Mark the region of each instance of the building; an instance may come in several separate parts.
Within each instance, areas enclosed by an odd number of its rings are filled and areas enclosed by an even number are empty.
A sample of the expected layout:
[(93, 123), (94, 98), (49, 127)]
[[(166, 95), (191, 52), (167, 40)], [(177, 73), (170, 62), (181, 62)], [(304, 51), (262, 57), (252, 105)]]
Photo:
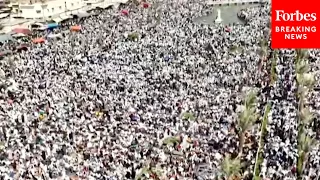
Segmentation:
[(71, 15), (75, 15), (80, 13), (84, 13), (89, 10), (99, 7), (104, 8), (111, 5), (118, 3), (124, 3), (128, 0), (43, 0), (41, 1), (25, 1), (24, 3), (20, 1), (15, 3), (11, 3), (12, 11), (11, 16), (15, 18), (31, 19), (36, 20), (41, 20), (56, 19), (57, 21), (60, 19), (65, 19)]
[(129, 0), (41, 0), (17, 0), (17, 2), (13, 1), (12, 0), (8, 6), (8, 2), (6, 2), (7, 6), (4, 7), (9, 8), (9, 12), (2, 14), (3, 18), (1, 20), (1, 12), (0, 15), (0, 34), (10, 32), (13, 28), (20, 27), (24, 27), (29, 28), (31, 24), (38, 22), (52, 21), (59, 22), (65, 19), (72, 17), (72, 15), (84, 16), (88, 15), (87, 11), (94, 9), (98, 7), (103, 8), (122, 3), (125, 3)]
[(0, 19), (2, 19), (8, 17), (11, 11), (11, 7), (7, 6), (10, 4), (10, 1), (6, 0), (0, 0)]

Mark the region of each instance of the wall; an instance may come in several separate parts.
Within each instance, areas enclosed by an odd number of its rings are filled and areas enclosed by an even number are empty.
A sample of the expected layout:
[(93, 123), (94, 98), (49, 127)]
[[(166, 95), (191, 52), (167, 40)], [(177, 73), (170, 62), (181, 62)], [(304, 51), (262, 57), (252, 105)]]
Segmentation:
[(60, 15), (61, 14), (76, 14), (80, 11), (84, 11), (96, 8), (97, 7), (101, 7), (106, 6), (117, 3), (124, 3), (128, 1), (126, 0), (53, 0), (55, 1), (50, 1), (42, 3), (26, 4), (20, 4), (15, 11), (17, 12), (17, 14), (12, 16), (21, 17), (27, 19), (48, 19), (56, 17)]
[(60, 0), (54, 0), (56, 1), (51, 1), (42, 3), (28, 4), (20, 4), (18, 8), (18, 16), (28, 19), (34, 19), (49, 18), (67, 11), (73, 11), (79, 9), (81, 9), (84, 4), (83, 4), (81, 0), (74, 0), (70, 1)]

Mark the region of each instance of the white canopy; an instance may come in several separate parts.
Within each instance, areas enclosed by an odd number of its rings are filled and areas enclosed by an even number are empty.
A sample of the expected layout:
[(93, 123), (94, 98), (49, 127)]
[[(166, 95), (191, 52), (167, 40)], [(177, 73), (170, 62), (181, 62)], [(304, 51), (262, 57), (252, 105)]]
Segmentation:
[(58, 34), (50, 34), (46, 37), (53, 39), (58, 38), (62, 38), (62, 36), (59, 32)]

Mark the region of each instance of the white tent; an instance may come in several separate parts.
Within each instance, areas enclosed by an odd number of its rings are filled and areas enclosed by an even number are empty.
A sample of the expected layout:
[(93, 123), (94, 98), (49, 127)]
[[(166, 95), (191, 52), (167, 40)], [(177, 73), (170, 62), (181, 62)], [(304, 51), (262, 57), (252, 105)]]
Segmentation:
[(49, 34), (47, 37), (47, 38), (54, 39), (62, 38), (62, 34), (58, 33), (59, 34)]

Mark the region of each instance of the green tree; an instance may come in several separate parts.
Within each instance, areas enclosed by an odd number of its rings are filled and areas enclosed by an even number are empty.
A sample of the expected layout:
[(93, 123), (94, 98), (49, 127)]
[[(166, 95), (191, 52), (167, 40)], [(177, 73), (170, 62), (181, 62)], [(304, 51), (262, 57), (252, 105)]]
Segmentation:
[(277, 80), (277, 70), (276, 70), (278, 55), (278, 51), (276, 50), (273, 51), (273, 56), (271, 60), (271, 78), (270, 76), (271, 81), (271, 85), (274, 84)]
[(171, 146), (175, 144), (178, 144), (180, 141), (180, 139), (176, 137), (172, 136), (174, 137), (168, 137), (165, 139), (164, 139), (162, 144), (164, 145)]
[(151, 175), (155, 176), (155, 179), (160, 179), (160, 178), (162, 175), (162, 170), (159, 169), (159, 167), (150, 167), (150, 165), (146, 165), (148, 166), (143, 167), (140, 172), (140, 173), (136, 175), (135, 180), (141, 180), (145, 177), (147, 177)]
[(242, 175), (240, 174), (242, 166), (240, 158), (231, 159), (230, 155), (228, 153), (222, 162), (221, 165), (221, 167), (222, 175), (229, 180), (233, 179), (235, 177), (239, 177)]
[(193, 113), (189, 112), (186, 112), (182, 114), (182, 119), (184, 120), (188, 120), (192, 121), (196, 120), (196, 119)]
[(299, 49), (296, 52), (295, 64), (296, 82), (298, 89), (296, 94), (298, 103), (297, 112), (298, 136), (297, 135), (298, 149), (298, 155), (296, 167), (297, 167), (297, 180), (303, 180), (303, 175), (304, 167), (308, 159), (308, 155), (310, 151), (315, 145), (316, 141), (308, 135), (307, 136), (306, 130), (311, 121), (315, 118), (313, 114), (307, 106), (306, 108), (305, 101), (306, 101), (308, 92), (313, 89), (315, 83), (315, 79), (314, 74), (309, 72), (309, 65), (307, 59), (308, 55), (307, 50)]
[(268, 40), (264, 39), (261, 39), (259, 45), (260, 45), (259, 54), (263, 62), (267, 57), (269, 45), (268, 47)]
[(308, 51), (304, 49), (296, 49), (296, 53), (295, 62), (296, 63), (307, 58), (308, 56)]
[(305, 107), (301, 109), (299, 113), (300, 119), (300, 123), (304, 125), (305, 126), (309, 125), (314, 118), (314, 115), (311, 111), (310, 113), (310, 109), (306, 107)]
[(256, 156), (254, 171), (254, 180), (258, 180), (260, 179), (260, 175), (261, 167), (260, 167), (263, 161), (263, 153), (264, 143), (265, 145), (264, 139), (267, 135), (267, 134), (268, 116), (271, 110), (271, 105), (272, 104), (268, 103), (265, 108), (264, 114), (263, 116), (263, 120), (261, 124), (260, 136), (259, 141), (259, 145)]
[(250, 130), (254, 123), (258, 118), (258, 114), (256, 109), (257, 97), (257, 93), (253, 91), (250, 91), (246, 97), (245, 100), (244, 105), (244, 109), (239, 115), (238, 121), (238, 125), (239, 131), (238, 129), (239, 145), (239, 156), (241, 156), (243, 151), (243, 147), (245, 139), (245, 133), (249, 130)]
[(135, 32), (132, 32), (134, 33), (131, 33), (128, 35), (128, 39), (131, 41), (135, 41), (139, 39), (139, 34)]
[(309, 153), (313, 147), (317, 144), (316, 140), (307, 135), (305, 132), (301, 132), (298, 141), (298, 153), (297, 170), (297, 178), (298, 180), (302, 180), (303, 178), (303, 173), (305, 165), (307, 162)]

